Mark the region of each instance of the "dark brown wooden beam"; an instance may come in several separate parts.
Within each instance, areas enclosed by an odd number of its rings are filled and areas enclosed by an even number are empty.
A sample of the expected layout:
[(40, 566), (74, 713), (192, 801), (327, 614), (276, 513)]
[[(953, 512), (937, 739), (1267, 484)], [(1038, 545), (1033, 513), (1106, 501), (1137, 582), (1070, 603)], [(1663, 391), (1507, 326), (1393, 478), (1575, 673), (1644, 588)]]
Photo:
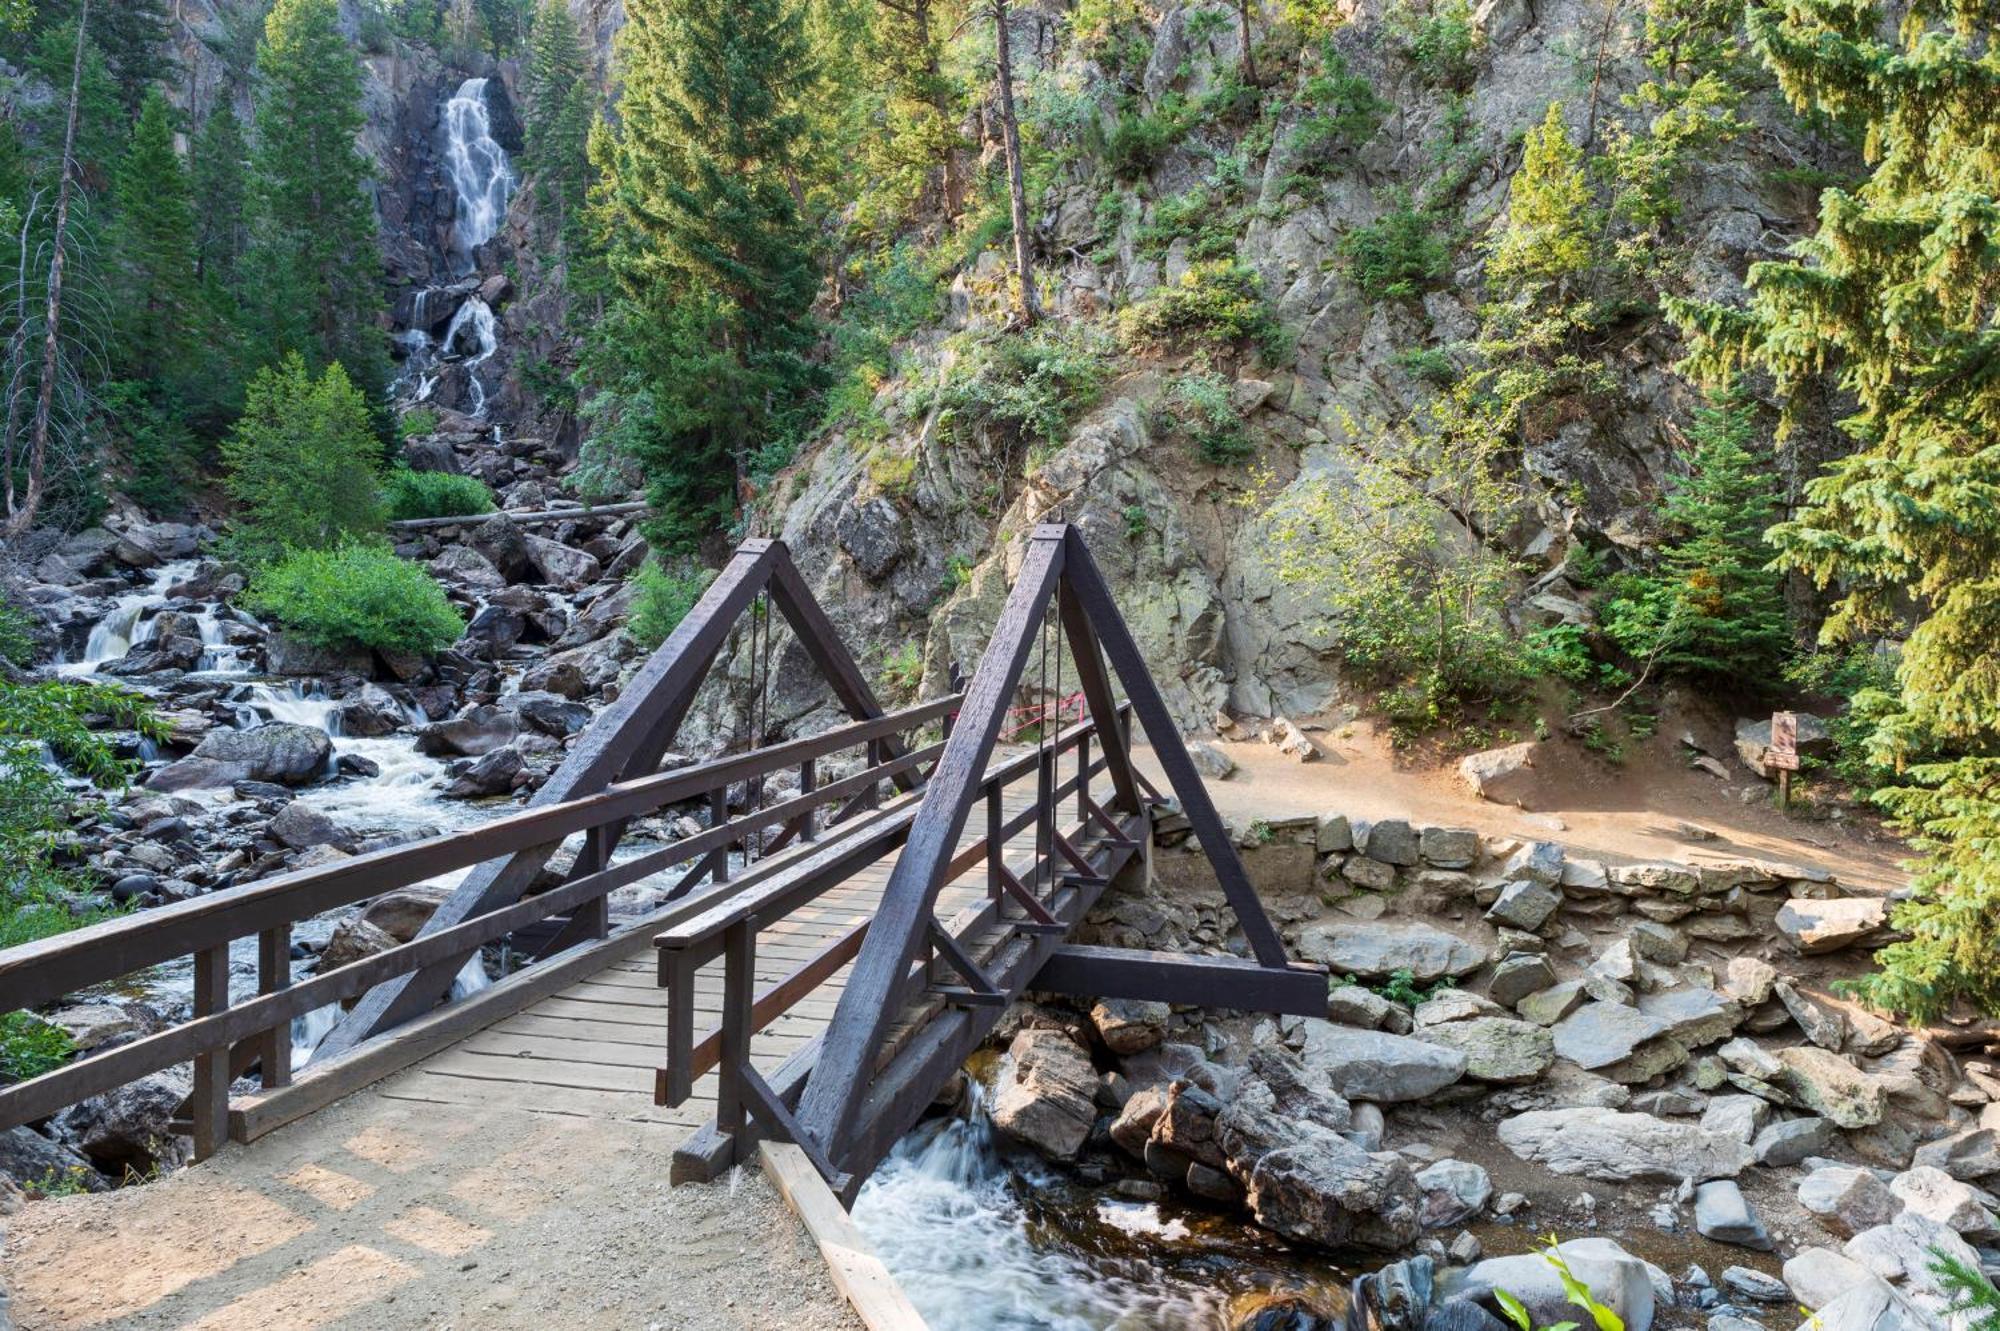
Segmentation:
[(799, 1121), (837, 1163), (886, 1028), (895, 1017), (894, 1001), (923, 941), (938, 891), (973, 802), (979, 797), (988, 762), (1046, 608), (1048, 595), (1063, 571), (1064, 527), (1044, 524), (1032, 534), (1024, 564), (968, 689), (957, 720), (878, 907), (876, 924), (865, 941), (826, 1032), (823, 1052), (799, 1105)]
[(1054, 950), (1027, 986), (1031, 990), (1088, 998), (1111, 998), (1156, 1001), (1193, 1006), (1319, 1017), (1325, 1017), (1329, 980), (1325, 968), (1298, 963), (1273, 968), (1248, 959), (1226, 956), (1206, 956), (1065, 943)]

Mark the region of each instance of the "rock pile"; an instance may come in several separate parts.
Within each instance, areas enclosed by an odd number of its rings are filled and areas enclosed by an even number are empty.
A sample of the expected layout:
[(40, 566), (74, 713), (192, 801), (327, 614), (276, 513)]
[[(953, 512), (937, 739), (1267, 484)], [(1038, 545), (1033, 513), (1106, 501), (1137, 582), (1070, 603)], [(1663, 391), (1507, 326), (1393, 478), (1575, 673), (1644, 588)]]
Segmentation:
[[(1246, 861), (1297, 954), (1330, 967), (1326, 1016), (1277, 1019), (1099, 1003), (1086, 1020), (1039, 1008), (1013, 1047), (1015, 1076), (996, 1122), (1017, 1139), (1087, 1170), (1139, 1170), (1158, 1184), (1245, 1210), (1259, 1223), (1296, 1240), (1336, 1248), (1417, 1253), (1374, 1277), (1390, 1305), (1492, 1304), (1493, 1277), (1538, 1289), (1548, 1268), (1538, 1255), (1479, 1263), (1480, 1243), (1457, 1227), (1562, 1202), (1565, 1175), (1672, 1231), (1786, 1258), (1783, 1281), (1745, 1265), (1672, 1279), (1601, 1238), (1574, 1252), (1573, 1266), (1639, 1331), (1662, 1309), (1698, 1310), (1710, 1327), (1764, 1327), (1782, 1305), (1815, 1310), (1825, 1331), (1878, 1326), (1944, 1327), (1945, 1294), (1927, 1253), (2000, 1268), (1999, 1201), (1983, 1189), (2000, 1176), (2000, 1082), (1926, 1032), (1912, 1032), (1830, 991), (1826, 981), (1893, 936), (1882, 897), (1850, 893), (1820, 868), (1738, 858), (1623, 864), (1573, 856), (1559, 843), (1490, 841), (1467, 829), (1329, 816), (1243, 830)], [(1098, 942), (1241, 950), (1216, 893), (1180, 884), (1107, 894), (1091, 920)], [(1542, 1171), (1537, 1198), (1495, 1193), (1482, 1148)], [(1065, 1088), (1062, 1152), (1051, 1151), (1031, 1089), (1044, 1079)], [(1439, 1121), (1460, 1123), (1454, 1155), (1432, 1146)], [(1039, 1071), (1051, 1046), (1062, 1048), (1061, 1076)], [(1161, 839), (1186, 840), (1170, 816)], [(1426, 1326), (1377, 1315), (1380, 1327)]]

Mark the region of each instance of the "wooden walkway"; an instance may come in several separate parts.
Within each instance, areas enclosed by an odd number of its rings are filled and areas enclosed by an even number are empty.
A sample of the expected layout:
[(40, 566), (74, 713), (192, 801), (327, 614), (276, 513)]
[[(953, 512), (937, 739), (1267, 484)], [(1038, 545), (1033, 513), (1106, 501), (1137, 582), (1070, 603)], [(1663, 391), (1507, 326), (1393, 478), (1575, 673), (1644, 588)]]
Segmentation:
[[(656, 959), (650, 951), (608, 964), (604, 969), (432, 1056), (378, 1091), (384, 1097), (445, 1105), (500, 1105), (536, 1113), (625, 1120), (668, 1127), (673, 1146), (714, 1116), (715, 1073), (698, 1080), (694, 1098), (673, 1110), (653, 1104), (654, 1071), (665, 1060), (666, 994), (657, 984)], [(774, 983), (874, 912), (895, 862), (892, 856), (868, 867), (758, 936), (756, 968), (759, 985)], [(766, 1073), (824, 1031), (841, 993), (851, 962), (754, 1038), (753, 1061)], [(986, 899), (983, 864), (944, 888), (935, 913), (942, 922)], [(712, 1027), (720, 1015), (721, 961), (702, 967), (696, 982), (696, 1032)], [(1033, 778), (1009, 785), (1003, 804), (1010, 815), (1029, 808), (1034, 798)], [(1032, 829), (1010, 842), (1010, 859), (1023, 866), (1032, 858)], [(961, 847), (973, 844), (983, 830), (973, 819), (961, 839)], [(813, 844), (788, 853), (797, 856), (820, 847)]]
[[(12, 1220), (1, 1274), (22, 1327), (199, 1329), (468, 1327), (544, 1329), (552, 1320), (585, 1327), (739, 1328), (856, 1329), (815, 1251), (753, 1168), (726, 1184), (668, 1189), (669, 1156), (713, 1116), (715, 1073), (699, 1080), (694, 1098), (674, 1110), (653, 1105), (654, 1070), (664, 1060), (665, 1002), (651, 950), (624, 958), (339, 1101), (151, 1186), (35, 1204)], [(874, 910), (896, 859), (889, 855), (758, 936), (758, 980), (775, 981)], [(845, 967), (755, 1038), (754, 1062), (768, 1070), (825, 1029), (848, 971)], [(941, 921), (986, 901), (983, 861), (939, 896)], [(712, 1024), (719, 1007), (719, 962), (697, 974), (697, 1031)], [(1034, 780), (1009, 785), (1003, 803), (1010, 814), (1032, 805)], [(1032, 829), (1009, 842), (1009, 861), (1023, 865), (1034, 855)], [(831, 845), (832, 833), (787, 857)], [(913, 795), (873, 816), (892, 817)]]

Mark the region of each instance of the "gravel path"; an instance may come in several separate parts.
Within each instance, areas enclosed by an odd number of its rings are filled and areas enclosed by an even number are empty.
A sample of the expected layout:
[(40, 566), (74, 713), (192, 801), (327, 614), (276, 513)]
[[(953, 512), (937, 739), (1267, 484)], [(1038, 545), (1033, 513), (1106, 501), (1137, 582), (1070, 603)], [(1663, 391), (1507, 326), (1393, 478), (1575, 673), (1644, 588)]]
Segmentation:
[(261, 1139), (145, 1187), (29, 1204), (8, 1221), (3, 1271), (16, 1325), (28, 1331), (119, 1327), (251, 1331), (387, 1328), (681, 1331), (849, 1331), (858, 1324), (834, 1290), (814, 1245), (759, 1172), (740, 1170), (711, 1186), (667, 1188), (666, 1158), (684, 1128), (398, 1101), (363, 1093)]

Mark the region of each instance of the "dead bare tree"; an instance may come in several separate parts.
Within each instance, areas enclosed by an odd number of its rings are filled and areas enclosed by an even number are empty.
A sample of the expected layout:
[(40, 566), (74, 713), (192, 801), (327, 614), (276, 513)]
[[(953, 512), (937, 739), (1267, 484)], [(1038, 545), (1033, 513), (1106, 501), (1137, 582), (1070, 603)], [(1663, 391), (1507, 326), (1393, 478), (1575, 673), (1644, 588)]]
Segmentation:
[(72, 76), (59, 171), (44, 320), (41, 373), (26, 462), (25, 488), (17, 504), (10, 471), (7, 486), (8, 513), (0, 535), (10, 539), (20, 536), (33, 522), (46, 492), (48, 450), (56, 411), (56, 391), (61, 359), (61, 325), (64, 277), (67, 264), (69, 218), (75, 183), (74, 149), (80, 112), (80, 92), (91, 0), (82, 0), (78, 16)]
[(1022, 326), (1031, 326), (1040, 320), (1042, 311), (1034, 277), (1028, 221), (1023, 162), (1014, 93), (1009, 21), (1008, 0), (992, 0), (991, 13), (995, 24), (998, 97), (1006, 162), (1008, 171), (1016, 271), (1020, 289), (1019, 316)]

